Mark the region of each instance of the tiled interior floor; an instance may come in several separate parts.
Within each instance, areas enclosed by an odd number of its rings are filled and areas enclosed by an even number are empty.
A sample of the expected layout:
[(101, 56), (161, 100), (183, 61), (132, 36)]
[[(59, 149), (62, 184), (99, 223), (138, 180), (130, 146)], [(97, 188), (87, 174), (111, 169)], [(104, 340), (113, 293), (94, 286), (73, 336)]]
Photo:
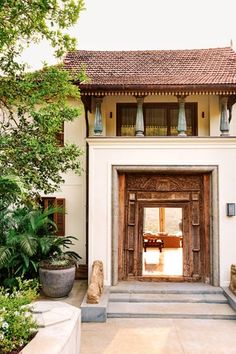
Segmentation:
[(143, 252), (143, 275), (155, 276), (159, 275), (163, 275), (174, 276), (183, 274), (183, 248), (163, 248), (161, 253), (158, 248), (147, 248), (147, 252)]

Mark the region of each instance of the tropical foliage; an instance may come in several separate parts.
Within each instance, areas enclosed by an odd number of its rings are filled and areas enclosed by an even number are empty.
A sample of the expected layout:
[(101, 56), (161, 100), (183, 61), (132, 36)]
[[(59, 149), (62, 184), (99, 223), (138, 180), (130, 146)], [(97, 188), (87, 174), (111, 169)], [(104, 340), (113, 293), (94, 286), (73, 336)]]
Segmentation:
[(0, 301), (1, 305), (0, 310), (0, 353), (4, 354), (16, 350), (16, 352), (26, 344), (33, 337), (36, 332), (38, 327), (32, 316), (27, 305), (37, 297), (38, 284), (31, 280), (26, 280), (22, 281), (19, 277), (18, 282), (18, 289), (13, 289), (13, 291), (5, 290), (4, 288), (0, 288)]
[(10, 205), (17, 202), (18, 201), (23, 200), (25, 195), (25, 188), (19, 177), (13, 176), (6, 176), (2, 175), (0, 178), (0, 213)]
[(39, 262), (50, 257), (60, 256), (64, 254), (77, 260), (81, 257), (76, 253), (68, 249), (76, 238), (72, 236), (59, 237), (55, 235), (57, 228), (56, 224), (52, 221), (52, 217), (55, 212), (65, 212), (57, 208), (43, 209), (39, 207), (35, 208), (31, 206), (27, 207), (8, 208), (5, 212), (1, 221), (0, 254), (0, 271), (1, 269), (0, 281), (6, 286), (13, 286), (16, 276), (21, 276), (34, 278), (38, 276), (38, 270)]
[(84, 5), (83, 0), (36, 0), (32, 1), (20, 0), (2, 0), (0, 4), (0, 21), (1, 25), (0, 48), (0, 71), (1, 75), (0, 82), (0, 175), (18, 175), (28, 187), (31, 195), (41, 191), (47, 194), (53, 192), (58, 189), (63, 180), (62, 174), (70, 170), (81, 173), (80, 157), (82, 152), (78, 145), (66, 143), (62, 147), (58, 143), (57, 135), (61, 132), (64, 122), (71, 122), (80, 116), (80, 110), (68, 104), (69, 99), (79, 100), (79, 92), (73, 82), (83, 80), (85, 74), (74, 75), (67, 73), (61, 66), (51, 67), (46, 66), (41, 70), (34, 72), (26, 72), (26, 64), (19, 61), (19, 56), (29, 43), (36, 43), (41, 40), (47, 40), (55, 49), (55, 54), (59, 56), (75, 48), (75, 39), (70, 37), (66, 31), (71, 25), (75, 24)]
[(4, 79), (0, 80), (0, 109), (3, 118), (0, 121), (0, 174), (15, 175), (20, 177), (33, 193), (37, 191), (42, 191), (45, 193), (51, 193), (58, 189), (63, 180), (62, 173), (72, 170), (79, 174), (81, 170), (79, 157), (81, 156), (82, 152), (80, 148), (74, 144), (66, 143), (62, 147), (58, 143), (57, 136), (60, 132), (64, 123), (72, 121), (80, 115), (79, 109), (71, 107), (67, 104), (67, 100), (72, 98), (79, 99), (79, 92), (71, 82), (72, 78), (67, 72), (54, 67), (45, 67), (42, 71), (23, 75), (19, 80)]
[(28, 46), (32, 42), (36, 43), (43, 39), (49, 42), (55, 50), (56, 57), (60, 57), (66, 51), (74, 48), (76, 43), (75, 39), (68, 34), (67, 29), (76, 23), (79, 17), (81, 11), (84, 7), (84, 0), (36, 0), (32, 1), (24, 0), (0, 0), (0, 21), (1, 25), (0, 48), (0, 66), (4, 73), (12, 74), (21, 72), (24, 68), (24, 63), (20, 64), (18, 58), (24, 48)]

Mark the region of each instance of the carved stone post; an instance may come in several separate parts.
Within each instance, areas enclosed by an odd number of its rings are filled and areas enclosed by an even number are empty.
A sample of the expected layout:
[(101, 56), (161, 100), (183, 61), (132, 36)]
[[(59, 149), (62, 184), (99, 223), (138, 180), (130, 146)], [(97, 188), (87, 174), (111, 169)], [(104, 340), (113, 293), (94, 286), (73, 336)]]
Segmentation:
[(144, 97), (136, 97), (137, 103), (137, 108), (136, 121), (135, 132), (136, 136), (140, 136), (140, 137), (144, 136), (144, 122), (143, 111), (143, 107)]
[(178, 124), (178, 136), (182, 136), (183, 137), (187, 136), (186, 132), (187, 128), (186, 120), (185, 107), (185, 102), (186, 96), (177, 96), (177, 97), (179, 104)]
[(102, 115), (101, 112), (101, 106), (103, 98), (101, 97), (95, 97), (96, 110), (95, 111), (94, 128), (94, 135), (101, 135), (103, 131)]
[(230, 123), (229, 122), (229, 118), (227, 110), (228, 97), (226, 96), (224, 96), (220, 98), (221, 111), (220, 126), (221, 136), (229, 136), (229, 127)]

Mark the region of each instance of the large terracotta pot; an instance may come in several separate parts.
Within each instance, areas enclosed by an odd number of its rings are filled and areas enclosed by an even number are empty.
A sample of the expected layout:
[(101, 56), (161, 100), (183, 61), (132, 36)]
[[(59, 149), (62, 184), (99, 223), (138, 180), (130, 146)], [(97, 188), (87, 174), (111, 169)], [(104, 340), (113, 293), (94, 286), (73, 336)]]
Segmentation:
[(41, 282), (43, 292), (46, 296), (50, 297), (57, 298), (68, 296), (68, 295), (72, 289), (75, 277), (75, 272), (76, 268), (75, 265), (71, 265), (69, 268), (63, 269), (65, 268), (55, 269), (48, 269), (41, 266), (39, 268), (40, 284)]

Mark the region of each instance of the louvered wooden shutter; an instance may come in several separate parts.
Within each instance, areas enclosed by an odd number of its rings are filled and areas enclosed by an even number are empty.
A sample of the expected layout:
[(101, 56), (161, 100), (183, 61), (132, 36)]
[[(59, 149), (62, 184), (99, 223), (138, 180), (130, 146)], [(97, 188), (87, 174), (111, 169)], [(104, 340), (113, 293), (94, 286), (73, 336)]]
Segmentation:
[(65, 236), (65, 200), (64, 198), (57, 198), (56, 201), (56, 206), (62, 208), (64, 211), (63, 213), (55, 213), (55, 217), (54, 220), (57, 225), (58, 229), (57, 234), (57, 236)]
[[(41, 203), (44, 209), (54, 207), (59, 207), (61, 208), (65, 211), (65, 199), (63, 198), (47, 197), (43, 197)], [(58, 236), (65, 236), (65, 212), (64, 213), (54, 213), (51, 217), (52, 219), (57, 225), (58, 230), (56, 234)]]
[(47, 209), (55, 206), (55, 202), (56, 198), (54, 197), (43, 197), (40, 204), (42, 205), (43, 209)]

